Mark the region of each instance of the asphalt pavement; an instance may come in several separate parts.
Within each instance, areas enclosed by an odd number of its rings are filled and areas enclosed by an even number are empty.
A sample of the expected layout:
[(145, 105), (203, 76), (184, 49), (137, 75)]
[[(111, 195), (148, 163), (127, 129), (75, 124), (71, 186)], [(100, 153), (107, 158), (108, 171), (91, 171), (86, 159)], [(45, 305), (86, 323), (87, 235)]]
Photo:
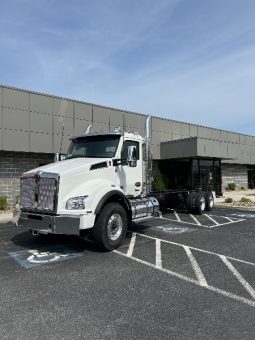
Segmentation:
[(255, 325), (255, 212), (217, 208), (203, 216), (198, 216), (170, 211), (161, 218), (147, 219), (131, 226), (123, 245), (117, 250), (112, 252), (102, 252), (94, 246), (93, 242), (76, 237), (63, 236), (37, 237), (9, 223), (0, 223), (0, 329), (1, 339), (161, 339), (254, 339)]

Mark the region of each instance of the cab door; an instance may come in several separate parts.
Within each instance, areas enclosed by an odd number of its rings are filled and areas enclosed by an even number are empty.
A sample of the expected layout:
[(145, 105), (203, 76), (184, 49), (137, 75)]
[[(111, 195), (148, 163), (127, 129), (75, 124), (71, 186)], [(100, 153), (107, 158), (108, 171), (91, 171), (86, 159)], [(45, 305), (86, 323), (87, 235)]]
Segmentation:
[[(142, 191), (143, 182), (142, 163), (141, 146), (139, 142), (131, 140), (125, 140), (123, 144), (121, 155), (121, 164), (117, 168), (117, 174), (119, 181), (120, 188), (123, 190), (126, 196), (139, 196)], [(130, 151), (132, 148), (132, 157), (136, 160), (132, 162), (128, 161), (130, 157)]]

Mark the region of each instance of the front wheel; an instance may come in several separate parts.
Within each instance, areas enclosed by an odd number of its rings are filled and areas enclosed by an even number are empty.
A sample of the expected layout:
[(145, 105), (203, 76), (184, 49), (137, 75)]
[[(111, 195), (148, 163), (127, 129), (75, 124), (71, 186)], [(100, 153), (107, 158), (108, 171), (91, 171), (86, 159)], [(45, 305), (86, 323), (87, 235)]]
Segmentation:
[(125, 237), (128, 225), (128, 220), (126, 211), (122, 205), (114, 202), (110, 202), (104, 206), (102, 210), (96, 219), (96, 221), (93, 230), (93, 236), (94, 240), (98, 246), (103, 249), (109, 251), (118, 248), (121, 244)]

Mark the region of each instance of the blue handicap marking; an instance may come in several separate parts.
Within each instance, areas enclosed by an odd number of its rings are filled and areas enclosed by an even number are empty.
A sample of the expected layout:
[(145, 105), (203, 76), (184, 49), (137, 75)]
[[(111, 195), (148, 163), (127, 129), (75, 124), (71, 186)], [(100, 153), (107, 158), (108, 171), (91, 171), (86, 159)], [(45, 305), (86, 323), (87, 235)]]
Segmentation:
[(64, 246), (52, 246), (52, 247), (33, 249), (23, 250), (15, 252), (9, 252), (9, 255), (23, 267), (25, 268), (29, 268), (40, 265), (54, 263), (66, 260), (77, 257), (82, 256), (83, 252), (78, 252), (68, 247)]
[(242, 218), (255, 218), (255, 213), (245, 212), (239, 212), (241, 213), (237, 212), (239, 213), (228, 213), (228, 216), (230, 216)]
[(172, 224), (164, 224), (166, 225), (158, 226), (153, 227), (153, 229), (159, 229), (167, 233), (177, 234), (181, 234), (187, 232), (191, 232), (195, 230), (188, 227), (180, 227), (178, 224), (177, 226)]

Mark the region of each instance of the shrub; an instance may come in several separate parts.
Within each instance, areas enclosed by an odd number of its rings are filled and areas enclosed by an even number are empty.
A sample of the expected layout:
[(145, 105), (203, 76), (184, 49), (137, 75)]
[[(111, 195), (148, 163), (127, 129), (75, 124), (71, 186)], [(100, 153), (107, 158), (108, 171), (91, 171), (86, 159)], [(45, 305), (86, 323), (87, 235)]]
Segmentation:
[(227, 186), (229, 190), (234, 191), (236, 188), (236, 183), (232, 182), (230, 182), (230, 184), (229, 182)]
[(226, 198), (225, 201), (225, 203), (233, 203), (233, 199), (231, 198)]
[(160, 171), (159, 171), (153, 176), (154, 180), (152, 185), (153, 189), (153, 190), (162, 192), (163, 191), (167, 189), (167, 179), (166, 177), (162, 175)]
[(243, 191), (246, 191), (246, 188), (242, 186), (241, 187), (240, 189)]
[(0, 210), (7, 210), (8, 205), (7, 202), (7, 197), (5, 196), (0, 196)]
[(241, 203), (252, 203), (252, 200), (246, 197), (242, 197), (240, 200)]

